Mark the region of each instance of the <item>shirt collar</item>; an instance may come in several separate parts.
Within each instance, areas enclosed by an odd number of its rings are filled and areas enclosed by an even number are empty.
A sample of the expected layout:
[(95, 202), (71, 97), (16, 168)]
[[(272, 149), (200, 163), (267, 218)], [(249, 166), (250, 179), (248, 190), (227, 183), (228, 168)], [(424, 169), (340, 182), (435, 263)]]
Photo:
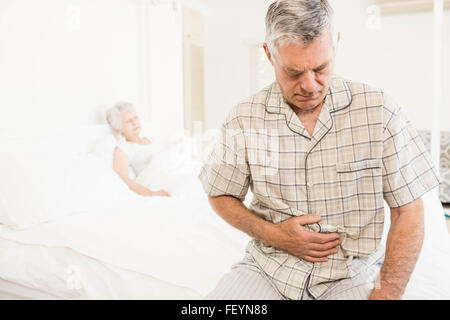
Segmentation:
[[(345, 108), (349, 106), (352, 101), (352, 97), (351, 92), (345, 80), (339, 77), (333, 77), (331, 83), (329, 90), (325, 98), (324, 104), (326, 105), (330, 113), (332, 113)], [(289, 108), (288, 104), (284, 103), (284, 99), (278, 84), (275, 81), (269, 88), (269, 90), (266, 101), (266, 111), (270, 113), (274, 113), (287, 114), (287, 108)]]

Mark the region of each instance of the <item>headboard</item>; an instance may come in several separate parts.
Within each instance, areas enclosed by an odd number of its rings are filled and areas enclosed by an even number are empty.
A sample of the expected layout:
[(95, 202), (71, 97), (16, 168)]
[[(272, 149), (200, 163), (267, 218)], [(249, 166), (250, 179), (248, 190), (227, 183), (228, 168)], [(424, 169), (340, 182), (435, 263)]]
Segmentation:
[(9, 132), (9, 134), (0, 134), (0, 153), (19, 152), (35, 154), (45, 154), (60, 153), (77, 154), (89, 152), (95, 142), (99, 139), (108, 135), (113, 135), (108, 125), (94, 125), (92, 126), (81, 127), (74, 129), (44, 129), (34, 133), (32, 135)]
[[(440, 155), (440, 173), (441, 183), (439, 192), (440, 196), (441, 203), (450, 203), (450, 132), (442, 131), (441, 134), (441, 141), (440, 146), (441, 150)], [(431, 146), (431, 131), (418, 130), (418, 133), (421, 137), (429, 153), (430, 152)]]

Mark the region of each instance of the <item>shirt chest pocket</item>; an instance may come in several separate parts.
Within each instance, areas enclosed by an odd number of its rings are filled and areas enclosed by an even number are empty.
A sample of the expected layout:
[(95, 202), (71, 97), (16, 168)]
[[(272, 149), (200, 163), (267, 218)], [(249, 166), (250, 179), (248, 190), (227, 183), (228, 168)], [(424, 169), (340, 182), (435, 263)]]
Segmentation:
[(360, 213), (365, 211), (372, 212), (379, 206), (379, 202), (382, 197), (382, 159), (368, 159), (355, 162), (347, 163), (340, 163), (336, 164), (336, 170), (338, 186), (337, 186), (341, 193), (342, 202), (344, 207), (344, 212), (357, 211)]

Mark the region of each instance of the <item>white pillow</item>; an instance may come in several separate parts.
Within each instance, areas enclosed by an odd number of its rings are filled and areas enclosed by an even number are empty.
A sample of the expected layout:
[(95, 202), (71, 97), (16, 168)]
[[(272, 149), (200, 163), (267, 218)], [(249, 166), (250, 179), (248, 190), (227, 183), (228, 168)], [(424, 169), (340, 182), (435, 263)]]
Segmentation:
[(71, 163), (70, 159), (74, 156), (55, 154), (51, 155), (15, 153), (2, 153), (0, 157), (0, 223), (14, 227), (22, 228), (36, 223), (55, 219), (61, 211), (62, 205), (62, 192), (66, 176), (69, 170)]
[[(114, 155), (114, 151), (117, 145), (117, 141), (115, 136), (111, 133), (109, 133), (96, 140), (93, 144), (89, 151), (89, 153), (95, 156), (104, 162), (106, 167), (112, 168)], [(133, 169), (130, 166), (128, 174), (129, 178), (136, 180), (136, 175)]]
[(99, 138), (95, 141), (90, 149), (90, 153), (96, 156), (100, 159), (105, 161), (105, 163), (110, 164), (112, 167), (113, 156), (114, 150), (116, 146), (116, 140), (113, 134), (109, 133)]
[(62, 212), (69, 214), (91, 211), (108, 210), (127, 207), (129, 202), (139, 198), (137, 194), (130, 190), (120, 177), (113, 171), (111, 165), (107, 165), (95, 156), (90, 154), (79, 156), (76, 162), (71, 165), (67, 176), (63, 198), (63, 204)]
[(0, 205), (0, 223), (12, 228), (21, 229), (29, 227), (38, 223), (55, 220), (74, 213), (99, 210), (108, 210), (119, 207), (126, 207), (128, 201), (136, 199), (137, 195), (129, 189), (116, 173), (103, 161), (92, 155), (45, 154), (3, 153), (0, 157)]

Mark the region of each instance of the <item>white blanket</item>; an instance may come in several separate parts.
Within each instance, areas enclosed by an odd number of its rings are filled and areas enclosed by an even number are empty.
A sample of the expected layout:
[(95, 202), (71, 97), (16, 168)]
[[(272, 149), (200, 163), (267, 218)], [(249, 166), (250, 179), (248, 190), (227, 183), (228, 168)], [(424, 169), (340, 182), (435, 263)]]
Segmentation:
[(71, 216), (55, 222), (42, 224), (22, 231), (16, 231), (6, 228), (0, 228), (0, 237), (22, 243), (55, 247), (67, 247), (86, 255), (118, 267), (146, 274), (166, 282), (193, 289), (203, 295), (212, 289), (221, 276), (229, 270), (231, 264), (242, 259), (248, 237), (229, 226), (217, 216), (210, 208), (207, 201), (193, 201), (170, 198), (154, 198), (134, 205), (134, 209), (100, 213), (85, 213)]
[(154, 191), (162, 189), (167, 191), (173, 196), (178, 198), (189, 199), (198, 198), (205, 199), (203, 190), (197, 176), (200, 171), (202, 164), (200, 160), (194, 161), (192, 155), (186, 148), (187, 144), (179, 144), (168, 148), (163, 144), (155, 144), (156, 151), (148, 165), (140, 173), (136, 178), (136, 182)]
[[(41, 194), (53, 196), (55, 201), (46, 201), (39, 212), (44, 212), (53, 203), (56, 220), (35, 225), (28, 223), (35, 221), (34, 212), (21, 208), (22, 219), (28, 228), (16, 231), (10, 227), (0, 226), (0, 237), (24, 244), (67, 248), (106, 263), (128, 270), (142, 273), (163, 281), (194, 290), (202, 295), (208, 293), (232, 264), (242, 259), (249, 238), (243, 233), (231, 227), (215, 214), (211, 208), (196, 176), (199, 170), (195, 163), (186, 162), (181, 158), (174, 162), (166, 162), (167, 156), (161, 155), (159, 163), (147, 171), (139, 178), (162, 189), (166, 189), (174, 196), (170, 198), (158, 197), (146, 198), (138, 196), (129, 190), (116, 174), (109, 167), (89, 156), (77, 157), (68, 168), (64, 179), (51, 188), (43, 188), (38, 177), (30, 176), (27, 181), (34, 182), (33, 188), (19, 184), (9, 184), (10, 188), (16, 186), (16, 190), (10, 191), (21, 195), (24, 202), (31, 191), (36, 191), (34, 199), (40, 199)], [(450, 245), (448, 232), (445, 227), (443, 209), (436, 197), (424, 196), (425, 207), (425, 240), (422, 252), (403, 298), (434, 299), (450, 299)], [(43, 156), (39, 161), (54, 170), (60, 164), (55, 157), (51, 163)], [(21, 279), (26, 283), (32, 282), (35, 276), (31, 275), (29, 279)], [(4, 277), (3, 270), (0, 264), (0, 277)], [(36, 200), (32, 204), (36, 207), (40, 202)], [(64, 212), (58, 216), (58, 210)], [(53, 173), (49, 170), (42, 173)]]
[[(26, 230), (16, 231), (4, 227), (0, 228), (0, 237), (21, 243), (36, 244), (54, 247), (66, 247), (114, 266), (142, 273), (163, 281), (194, 290), (201, 295), (208, 293), (229, 269), (231, 265), (242, 258), (249, 238), (224, 222), (210, 208), (206, 199), (202, 201), (185, 199), (167, 198), (151, 198), (133, 205), (133, 209), (104, 212), (93, 212), (70, 216), (55, 222), (42, 224)], [(450, 299), (450, 278), (448, 274), (450, 267), (450, 238), (443, 223), (442, 207), (428, 195), (424, 197), (425, 207), (426, 229), (424, 246), (403, 299)]]
[(105, 262), (82, 254), (70, 248), (20, 244), (16, 242), (0, 238), (0, 300), (3, 292), (7, 297), (11, 295), (27, 299), (52, 299), (56, 298), (63, 299), (105, 299), (109, 300), (116, 299), (189, 299), (201, 299), (201, 295), (193, 289), (179, 286), (156, 278), (143, 273), (133, 271), (114, 266)]

